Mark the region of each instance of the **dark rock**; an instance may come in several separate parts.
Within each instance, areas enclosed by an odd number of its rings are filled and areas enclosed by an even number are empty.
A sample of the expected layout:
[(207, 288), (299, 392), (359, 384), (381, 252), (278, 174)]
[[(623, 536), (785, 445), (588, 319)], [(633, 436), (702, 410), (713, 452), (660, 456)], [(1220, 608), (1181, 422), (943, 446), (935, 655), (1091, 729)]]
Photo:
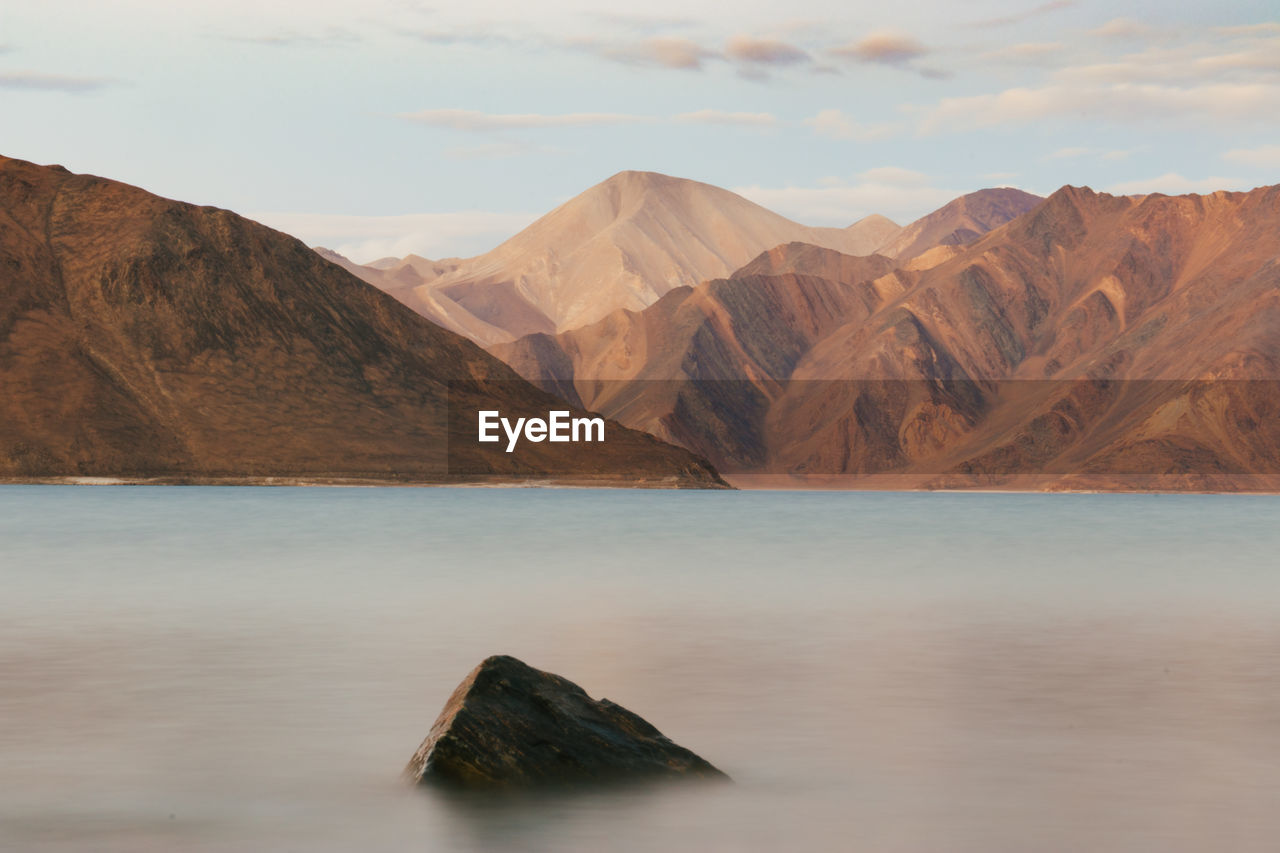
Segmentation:
[(417, 784), (437, 783), (460, 788), (521, 788), (628, 781), (667, 777), (727, 779), (726, 775), (694, 753), (671, 742), (643, 718), (605, 699), (593, 700), (581, 687), (559, 676), (533, 668), (510, 656), (492, 656), (480, 664), (454, 691), (428, 735), (405, 769), (405, 777)]

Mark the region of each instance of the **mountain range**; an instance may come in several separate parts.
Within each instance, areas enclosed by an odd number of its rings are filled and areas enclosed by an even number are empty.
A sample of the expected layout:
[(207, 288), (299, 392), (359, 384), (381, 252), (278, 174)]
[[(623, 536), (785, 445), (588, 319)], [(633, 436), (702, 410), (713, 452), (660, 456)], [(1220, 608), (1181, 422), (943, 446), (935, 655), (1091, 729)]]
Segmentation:
[(570, 459), (562, 446), (525, 443), (518, 454), (486, 453), (457, 437), (453, 414), (491, 408), (514, 414), (564, 408), (564, 403), (530, 385), (473, 343), (418, 316), (294, 239), (225, 210), (171, 201), (113, 181), (0, 157), (0, 479), (111, 477), (176, 481), (349, 480), (439, 482), (494, 475), (508, 479), (547, 478), (674, 486), (723, 486), (706, 461), (649, 436), (614, 425), (604, 444), (575, 445)]
[[(1112, 487), (1137, 484), (1139, 475), (1171, 475), (1173, 485), (1232, 489), (1232, 475), (1280, 471), (1280, 187), (1208, 195), (1119, 197), (1068, 186), (975, 240), (927, 217), (890, 241), (903, 262), (882, 256), (854, 257), (812, 245), (790, 244), (766, 252), (728, 277), (674, 290), (643, 311), (618, 310), (594, 324), (554, 335), (536, 334), (490, 348), (522, 374), (558, 394), (702, 453), (727, 472), (829, 475), (899, 474), (920, 485), (990, 482), (1029, 472), (1053, 474), (1057, 483)], [(992, 206), (996, 220), (1025, 206), (1028, 200), (1009, 194)], [(980, 208), (967, 196), (950, 213), (971, 216)]]
[[(436, 322), (485, 345), (509, 341), (532, 332), (556, 333), (589, 324), (619, 308), (641, 310), (677, 287), (697, 285), (704, 280), (726, 276), (763, 251), (794, 240), (858, 255), (870, 254), (903, 230), (884, 216), (870, 215), (843, 229), (803, 226), (727, 190), (703, 183), (649, 172), (621, 172), (569, 200), (493, 250), (477, 257), (434, 262), (413, 256), (362, 267), (332, 253), (326, 255)], [(956, 218), (954, 230), (973, 224)]]
[[(1114, 196), (1068, 185), (1044, 199), (1004, 187), (973, 192), (904, 227), (871, 216), (843, 229), (805, 227), (710, 185), (644, 172), (621, 172), (564, 204), (492, 251), (475, 258), (388, 258), (363, 266), (223, 210), (172, 201), (105, 179), (0, 157), (0, 479), (119, 477), (138, 480), (446, 482), (488, 478), (722, 487), (717, 467), (744, 483), (761, 475), (793, 482), (922, 487), (1006, 486), (1033, 475), (1035, 488), (1277, 488), (1280, 465), (1280, 187), (1186, 196)], [(477, 445), (472, 414), (484, 408), (529, 417), (561, 406), (614, 419), (604, 445), (523, 442), (515, 454)]]

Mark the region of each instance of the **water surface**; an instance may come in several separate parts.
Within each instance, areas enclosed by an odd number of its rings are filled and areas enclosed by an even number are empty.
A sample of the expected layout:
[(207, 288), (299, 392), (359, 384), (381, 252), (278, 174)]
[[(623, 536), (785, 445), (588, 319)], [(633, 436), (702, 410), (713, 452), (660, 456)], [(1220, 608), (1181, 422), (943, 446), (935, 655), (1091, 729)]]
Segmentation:
[[(0, 849), (132, 851), (355, 850), (505, 851), (690, 850), (1270, 850), (1280, 830), (1280, 498), (1209, 496), (652, 492), (501, 489), (296, 489), (93, 487), (0, 487)], [(456, 683), (485, 655), (510, 653), (631, 708), (735, 777), (734, 786), (664, 788), (496, 803), (451, 799), (403, 787), (397, 776)]]

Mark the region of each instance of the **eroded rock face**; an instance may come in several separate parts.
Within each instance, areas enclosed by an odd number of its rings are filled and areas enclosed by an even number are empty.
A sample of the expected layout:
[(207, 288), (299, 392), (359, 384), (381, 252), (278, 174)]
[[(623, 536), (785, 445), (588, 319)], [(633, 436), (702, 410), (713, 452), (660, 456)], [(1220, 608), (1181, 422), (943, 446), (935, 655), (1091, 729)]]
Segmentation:
[(415, 783), (478, 789), (514, 789), (630, 781), (666, 777), (729, 779), (726, 775), (696, 754), (670, 741), (644, 719), (607, 699), (593, 700), (581, 687), (562, 677), (533, 668), (510, 656), (493, 656), (481, 663), (454, 691), (426, 739), (405, 768), (405, 777)]

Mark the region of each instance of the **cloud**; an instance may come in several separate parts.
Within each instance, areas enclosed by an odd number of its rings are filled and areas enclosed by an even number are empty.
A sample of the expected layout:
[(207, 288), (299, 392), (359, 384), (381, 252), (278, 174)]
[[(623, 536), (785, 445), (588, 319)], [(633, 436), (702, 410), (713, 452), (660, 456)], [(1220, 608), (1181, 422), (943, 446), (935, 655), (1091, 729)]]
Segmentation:
[(496, 47), (503, 48), (524, 44), (524, 40), (491, 30), (476, 29), (474, 30), (400, 30), (402, 34), (413, 38), (430, 45), (450, 47), (458, 46), (471, 47)]
[(1149, 34), (1153, 31), (1147, 24), (1130, 18), (1119, 17), (1111, 20), (1099, 27), (1090, 31), (1092, 35), (1110, 38), (1138, 38)]
[(1050, 160), (1055, 159), (1066, 159), (1077, 158), (1090, 153), (1094, 150), (1086, 147), (1066, 147), (1058, 149), (1047, 155), (1044, 159)]
[(361, 37), (353, 31), (343, 28), (331, 28), (325, 32), (309, 34), (293, 31), (259, 35), (227, 35), (219, 36), (222, 40), (252, 44), (270, 47), (291, 47), (295, 46), (349, 44), (361, 41)]
[(1073, 120), (1104, 119), (1119, 122), (1166, 120), (1172, 122), (1202, 122), (1208, 120), (1266, 121), (1280, 111), (1280, 87), (1263, 83), (1229, 83), (1182, 86), (1125, 83), (1112, 85), (1076, 85), (1054, 84), (1039, 88), (1013, 88), (997, 93), (944, 99), (920, 113), (919, 132), (927, 134), (947, 130), (967, 130), (1059, 118)]
[(585, 16), (592, 20), (632, 32), (651, 33), (692, 27), (698, 24), (697, 19), (674, 16), (654, 16), (609, 12), (588, 12)]
[(632, 43), (602, 43), (592, 39), (576, 39), (570, 45), (586, 50), (608, 60), (630, 65), (645, 65), (680, 70), (701, 70), (705, 61), (721, 58), (718, 52), (706, 48), (687, 38), (665, 37), (655, 37)]
[(1222, 159), (1234, 163), (1264, 168), (1280, 168), (1280, 145), (1264, 145), (1257, 148), (1249, 149), (1233, 149), (1226, 152), (1222, 155)]
[(1192, 70), (1202, 73), (1214, 73), (1222, 71), (1280, 71), (1280, 40), (1272, 40), (1271, 44), (1257, 46), (1251, 49), (1197, 58)]
[(862, 173), (854, 183), (843, 183), (835, 178), (824, 179), (822, 185), (814, 187), (768, 187), (756, 186), (734, 187), (733, 191), (753, 201), (798, 221), (813, 225), (845, 226), (867, 215), (878, 213), (899, 222), (908, 222), (920, 217), (961, 195), (962, 191), (930, 186), (928, 177), (909, 170), (885, 167)]
[(1052, 75), (1055, 82), (1066, 84), (1151, 82), (1168, 84), (1181, 83), (1201, 85), (1217, 82), (1238, 82), (1252, 80), (1275, 83), (1274, 72), (1280, 71), (1280, 38), (1238, 38), (1229, 45), (1218, 42), (1204, 42), (1154, 47), (1099, 62), (1075, 65), (1060, 69)]
[(1011, 25), (1022, 22), (1037, 16), (1067, 8), (1076, 5), (1077, 0), (1049, 0), (1049, 1), (1021, 12), (1014, 13), (1009, 15), (975, 21), (969, 25), (973, 27), (985, 28)]
[(429, 213), (394, 216), (362, 216), (335, 214), (272, 212), (250, 214), (251, 218), (296, 237), (311, 246), (324, 245), (360, 263), (387, 257), (402, 257), (411, 253), (433, 258), (476, 255), (491, 249), (535, 220), (538, 214), (477, 211), (460, 211), (449, 213)]
[(730, 112), (707, 109), (694, 112), (685, 113), (674, 116), (672, 120), (679, 123), (714, 124), (761, 127), (770, 127), (779, 125), (777, 117), (769, 113)]
[(1247, 25), (1215, 27), (1212, 32), (1223, 35), (1234, 36), (1280, 35), (1280, 22), (1270, 21)]
[(1173, 194), (1194, 193), (1210, 193), (1214, 191), (1241, 187), (1239, 179), (1223, 177), (1212, 177), (1195, 180), (1189, 179), (1175, 173), (1168, 173), (1155, 178), (1123, 182), (1107, 187), (1106, 192), (1121, 195), (1141, 195), (1153, 193)]
[(812, 59), (803, 49), (784, 41), (739, 35), (729, 39), (723, 51), (713, 49), (688, 38), (678, 37), (655, 37), (633, 42), (604, 41), (591, 37), (569, 39), (563, 43), (572, 49), (583, 50), (608, 60), (630, 65), (659, 67), (678, 70), (701, 71), (709, 61), (728, 60), (738, 64), (740, 74), (752, 79), (768, 79), (766, 69), (810, 63)]
[(512, 130), (646, 123), (656, 121), (652, 117), (619, 113), (573, 113), (553, 115), (539, 114), (491, 114), (473, 110), (451, 109), (437, 109), (399, 114), (398, 118), (432, 126), (471, 132), (486, 132)]
[(1011, 45), (979, 54), (979, 59), (990, 62), (998, 62), (1014, 64), (1041, 64), (1049, 57), (1062, 51), (1064, 46), (1058, 42), (1037, 42), (1035, 43), (1023, 43)]
[(40, 72), (21, 71), (17, 72), (0, 73), (0, 89), (8, 89), (32, 91), (51, 91), (75, 94), (91, 92), (117, 85), (119, 81), (103, 77), (84, 77), (42, 73)]
[(726, 45), (724, 53), (730, 59), (741, 62), (777, 66), (793, 65), (810, 61), (810, 56), (803, 50), (789, 43), (772, 39), (761, 39), (740, 35), (731, 38)]
[(860, 40), (828, 51), (833, 56), (860, 61), (894, 65), (903, 65), (928, 53), (927, 49), (919, 42), (909, 35), (890, 31), (879, 31), (871, 34)]
[(993, 172), (984, 174), (981, 177), (985, 179), (1003, 181), (1018, 177), (1018, 173), (1014, 172)]
[(802, 122), (812, 128), (816, 135), (829, 138), (867, 142), (886, 139), (894, 135), (898, 129), (895, 125), (883, 123), (869, 124), (858, 123), (839, 109), (826, 109)]
[[(707, 61), (724, 59), (723, 54), (685, 37), (654, 35), (642, 38), (619, 38), (584, 35), (554, 37), (533, 32), (512, 34), (489, 27), (473, 27), (468, 29), (400, 30), (401, 34), (437, 46), (463, 46), (487, 48), (516, 48), (535, 51), (556, 50), (589, 54), (609, 61), (631, 66), (645, 66), (679, 70), (701, 71)], [(673, 23), (678, 19), (654, 19), (653, 26), (626, 27), (643, 32), (654, 32), (668, 28), (667, 23)], [(618, 24), (632, 19), (605, 14), (586, 17)]]
[[(769, 113), (732, 112), (714, 109), (707, 109), (677, 114), (670, 117), (615, 113), (525, 114), (492, 114), (469, 110), (451, 109), (438, 109), (401, 114), (399, 118), (427, 125), (461, 131), (481, 133), (554, 128), (668, 123), (770, 127), (780, 124), (779, 118)], [(506, 149), (505, 154), (524, 153), (532, 149), (528, 146), (520, 146), (522, 150), (517, 152), (512, 146)]]
[(1101, 159), (1109, 161), (1117, 161), (1126, 159), (1144, 148), (1140, 147), (1129, 149), (1119, 149), (1107, 151), (1099, 155)]

